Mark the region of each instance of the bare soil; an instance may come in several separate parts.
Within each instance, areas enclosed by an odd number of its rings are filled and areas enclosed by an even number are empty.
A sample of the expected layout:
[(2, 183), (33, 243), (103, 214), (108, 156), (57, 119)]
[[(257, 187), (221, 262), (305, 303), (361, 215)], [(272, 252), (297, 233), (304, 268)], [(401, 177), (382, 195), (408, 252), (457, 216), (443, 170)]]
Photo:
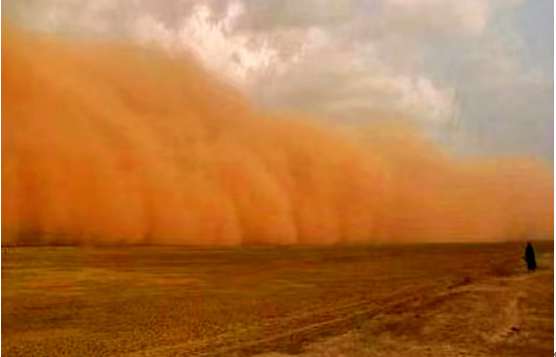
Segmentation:
[(546, 356), (553, 352), (554, 326), (553, 242), (534, 242), (540, 269), (528, 274), (521, 257), (523, 246), (517, 243), (485, 244), (438, 244), (309, 248), (241, 248), (221, 250), (188, 249), (181, 247), (114, 247), (110, 248), (28, 247), (2, 249), (2, 354), (6, 356), (283, 356), (299, 355), (306, 357), (337, 356)]

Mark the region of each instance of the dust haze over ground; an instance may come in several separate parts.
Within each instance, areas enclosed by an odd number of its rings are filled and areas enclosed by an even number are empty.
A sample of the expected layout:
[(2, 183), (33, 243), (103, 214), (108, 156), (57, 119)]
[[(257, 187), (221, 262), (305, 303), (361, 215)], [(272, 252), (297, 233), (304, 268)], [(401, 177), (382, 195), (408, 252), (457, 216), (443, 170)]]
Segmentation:
[(187, 58), (166, 59), (163, 55), (124, 44), (87, 43), (32, 35), (4, 26), (2, 65), (2, 243), (27, 244), (135, 243), (203, 245), (274, 244), (321, 244), (390, 241), (487, 241), (520, 239), (525, 233), (540, 238), (553, 237), (553, 173), (538, 159), (523, 157), (496, 157), (455, 160), (409, 126), (386, 116), (370, 124), (339, 127), (288, 113), (260, 112), (237, 92), (202, 70), (200, 65)]

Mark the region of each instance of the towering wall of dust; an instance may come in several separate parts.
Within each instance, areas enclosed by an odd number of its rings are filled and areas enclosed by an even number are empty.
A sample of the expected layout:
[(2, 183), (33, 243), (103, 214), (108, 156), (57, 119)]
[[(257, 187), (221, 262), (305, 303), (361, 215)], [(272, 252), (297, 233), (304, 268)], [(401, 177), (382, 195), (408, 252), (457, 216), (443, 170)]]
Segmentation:
[(531, 159), (486, 159), (456, 163), (409, 129), (391, 124), (374, 124), (352, 132), (333, 129), (304, 118), (280, 117), (255, 111), (245, 100), (200, 70), (196, 64), (182, 59), (174, 61), (121, 46), (81, 46), (37, 39), (3, 28), (2, 57), (2, 241), (22, 244), (108, 242), (226, 245), (248, 243), (330, 243), (381, 240), (458, 241), (513, 239), (528, 231), (551, 237), (553, 230), (553, 174)]

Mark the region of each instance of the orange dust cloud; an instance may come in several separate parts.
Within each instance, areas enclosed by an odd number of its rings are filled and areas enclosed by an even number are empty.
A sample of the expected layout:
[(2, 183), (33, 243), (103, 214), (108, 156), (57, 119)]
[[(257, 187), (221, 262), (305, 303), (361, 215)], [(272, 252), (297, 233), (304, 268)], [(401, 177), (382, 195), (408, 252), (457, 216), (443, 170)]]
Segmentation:
[(2, 54), (2, 242), (14, 244), (56, 244), (131, 243), (205, 245), (272, 244), (326, 244), (383, 241), (486, 241), (519, 239), (527, 234), (545, 238), (553, 237), (553, 173), (540, 162), (524, 158), (454, 160), (406, 126), (382, 121), (352, 130), (342, 130), (308, 118), (259, 112), (243, 97), (203, 71), (193, 60), (173, 59), (123, 45), (81, 44), (36, 37), (3, 27)]

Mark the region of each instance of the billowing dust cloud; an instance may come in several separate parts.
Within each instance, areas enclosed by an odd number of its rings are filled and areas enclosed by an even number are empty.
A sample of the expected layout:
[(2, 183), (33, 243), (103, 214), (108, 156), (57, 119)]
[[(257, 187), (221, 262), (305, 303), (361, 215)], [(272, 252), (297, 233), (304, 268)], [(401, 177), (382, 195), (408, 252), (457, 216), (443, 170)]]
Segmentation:
[(133, 243), (206, 245), (267, 244), (325, 244), (373, 241), (473, 241), (518, 239), (524, 236), (550, 238), (553, 234), (553, 174), (539, 162), (525, 158), (454, 160), (406, 126), (375, 120), (365, 127), (338, 129), (308, 118), (260, 112), (238, 94), (201, 70), (193, 61), (170, 59), (126, 46), (80, 45), (34, 38), (3, 27), (2, 56), (2, 239), (3, 243), (30, 244)]

